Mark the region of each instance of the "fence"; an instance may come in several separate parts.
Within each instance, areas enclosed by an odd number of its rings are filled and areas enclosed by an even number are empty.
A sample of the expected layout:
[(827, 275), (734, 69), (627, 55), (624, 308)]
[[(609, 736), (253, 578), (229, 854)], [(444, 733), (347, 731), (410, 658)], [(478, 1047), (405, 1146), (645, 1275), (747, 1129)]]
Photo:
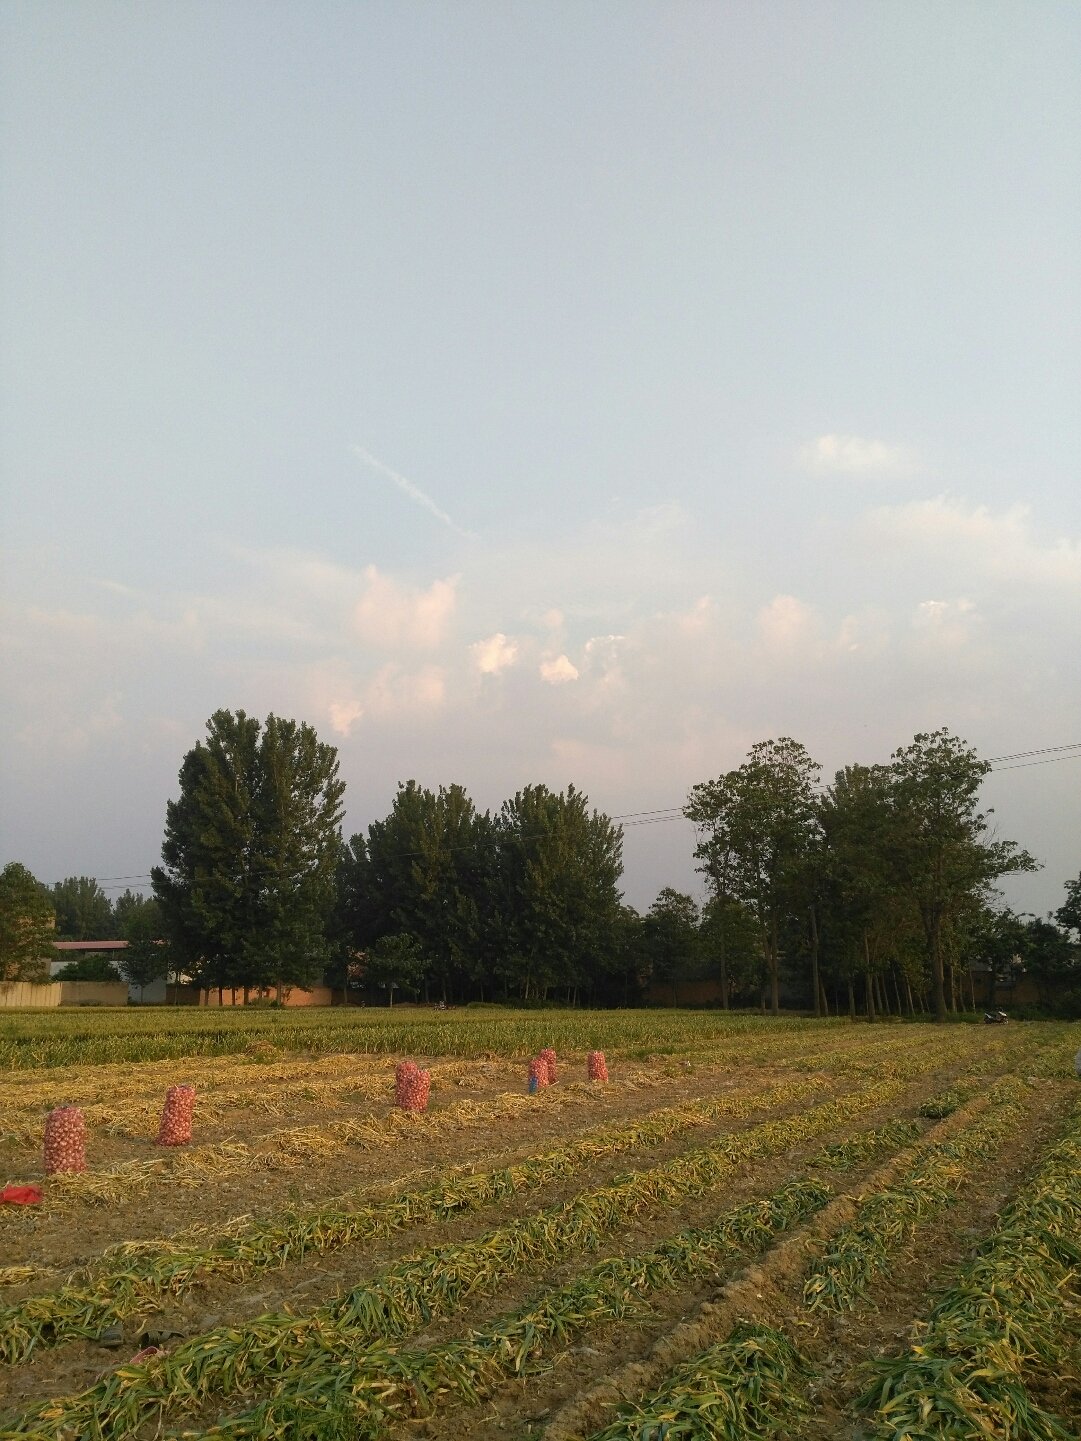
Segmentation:
[(128, 1000), (128, 988), (125, 982), (109, 982), (65, 981), (40, 984), (29, 982), (0, 982), (0, 1008), (49, 1008), (61, 1006), (125, 1006)]

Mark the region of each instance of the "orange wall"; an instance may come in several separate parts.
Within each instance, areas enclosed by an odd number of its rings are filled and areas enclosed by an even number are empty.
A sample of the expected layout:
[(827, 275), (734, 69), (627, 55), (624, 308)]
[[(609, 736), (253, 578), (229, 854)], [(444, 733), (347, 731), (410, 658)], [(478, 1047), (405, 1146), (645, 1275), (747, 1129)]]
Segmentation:
[[(220, 995), (216, 989), (209, 992), (197, 993), (194, 987), (182, 987), (178, 998), (180, 1004), (193, 1004), (217, 1008), (220, 1004), (227, 1008), (233, 1006), (242, 1007), (244, 1003), (243, 992), (240, 988), (234, 993), (228, 988)], [(295, 987), (289, 990), (284, 997), (284, 1005), (288, 1007), (329, 1006), (334, 1002), (331, 988), (320, 986), (307, 991)], [(275, 1000), (274, 992), (270, 992), (265, 999)]]

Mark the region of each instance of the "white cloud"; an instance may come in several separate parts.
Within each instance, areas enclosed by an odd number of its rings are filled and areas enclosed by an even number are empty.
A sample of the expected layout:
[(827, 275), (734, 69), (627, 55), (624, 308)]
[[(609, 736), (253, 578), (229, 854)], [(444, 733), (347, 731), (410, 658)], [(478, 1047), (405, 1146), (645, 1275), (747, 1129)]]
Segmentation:
[(452, 519), (429, 495), (409, 479), (397, 472), (359, 445), (352, 445), (351, 450), (362, 463), (378, 471), (387, 477), (411, 500), (437, 518), (443, 524), (460, 535), (468, 539), (475, 539), (472, 533), (461, 528)]
[(917, 467), (915, 457), (906, 448), (878, 440), (829, 432), (801, 446), (797, 457), (802, 468), (813, 474), (843, 474), (856, 476), (903, 475), (912, 473)]
[(863, 659), (872, 659), (881, 655), (889, 648), (890, 638), (888, 618), (883, 611), (869, 609), (845, 616), (840, 623), (835, 640), (835, 648), (843, 654), (857, 655)]
[(564, 653), (559, 656), (542, 662), (539, 668), (540, 674), (547, 683), (553, 685), (561, 685), (578, 679), (579, 671)]
[(364, 573), (364, 592), (354, 610), (354, 627), (364, 641), (377, 648), (395, 650), (404, 648), (434, 649), (441, 643), (456, 603), (457, 577), (436, 581), (425, 590), (412, 589), (379, 572), (375, 566), (368, 566)]
[(790, 650), (810, 640), (813, 636), (815, 628), (814, 612), (803, 602), (791, 595), (779, 594), (758, 615), (758, 629), (762, 638), (772, 650)]
[(517, 642), (511, 640), (502, 632), (498, 632), (488, 638), (474, 643), (469, 647), (476, 669), (483, 674), (496, 674), (514, 664), (518, 656), (519, 648)]
[(904, 545), (938, 554), (949, 561), (952, 569), (967, 564), (996, 579), (1027, 582), (1031, 584), (1081, 588), (1081, 541), (1063, 537), (1042, 545), (1034, 535), (1027, 506), (1018, 505), (996, 515), (985, 506), (968, 506), (945, 495), (894, 507), (880, 507), (869, 513), (864, 526), (893, 549)]
[(973, 602), (964, 597), (951, 601), (929, 600), (918, 603), (912, 619), (912, 626), (923, 642), (929, 644), (935, 648), (955, 650), (967, 645), (973, 636), (979, 617)]
[(694, 604), (690, 610), (677, 616), (676, 621), (680, 629), (689, 634), (699, 634), (708, 628), (717, 618), (717, 606), (710, 595), (702, 595)]
[(366, 690), (367, 708), (372, 715), (386, 720), (408, 715), (417, 715), (442, 709), (446, 700), (446, 672), (441, 666), (426, 666), (415, 672), (404, 671), (395, 664), (387, 664), (373, 677)]
[(328, 707), (328, 712), (333, 730), (336, 734), (346, 737), (350, 734), (355, 723), (363, 717), (364, 709), (360, 702), (355, 700), (331, 702)]

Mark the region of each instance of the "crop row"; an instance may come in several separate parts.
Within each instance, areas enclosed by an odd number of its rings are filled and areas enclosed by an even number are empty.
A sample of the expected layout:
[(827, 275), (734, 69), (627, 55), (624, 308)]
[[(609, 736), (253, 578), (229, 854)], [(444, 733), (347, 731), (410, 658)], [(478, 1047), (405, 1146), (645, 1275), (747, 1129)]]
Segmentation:
[(443, 1109), (419, 1117), (397, 1110), (269, 1132), (253, 1147), (241, 1142), (225, 1142), (197, 1147), (173, 1156), (126, 1162), (97, 1171), (59, 1173), (51, 1178), (42, 1211), (76, 1201), (94, 1204), (112, 1204), (149, 1190), (153, 1185), (198, 1186), (207, 1178), (217, 1179), (254, 1172), (289, 1170), (335, 1154), (345, 1147), (380, 1149), (392, 1146), (419, 1126), (426, 1139), (463, 1129), (487, 1126), (493, 1121), (528, 1113), (541, 1105), (548, 1107), (588, 1105), (593, 1093), (585, 1083), (571, 1083), (539, 1098), (522, 1093), (507, 1093), (488, 1100), (465, 1099)]
[(590, 1441), (661, 1441), (665, 1438), (708, 1438), (712, 1441), (750, 1441), (779, 1434), (778, 1416), (789, 1418), (809, 1409), (801, 1394), (808, 1367), (790, 1340), (780, 1331), (763, 1324), (742, 1321), (725, 1340), (700, 1352), (675, 1370), (663, 1388), (595, 1434)]
[(985, 1435), (1001, 1441), (1073, 1441), (1076, 1433), (1033, 1399), (1024, 1380), (1035, 1364), (1051, 1370), (1061, 1367), (1080, 1337), (1075, 1294), (1081, 1271), (1081, 1188), (1081, 1109), (1066, 1136), (1044, 1156), (1035, 1174), (1005, 1211), (994, 1231), (930, 1314), (915, 1345), (905, 1355), (876, 1363), (877, 1381), (862, 1398), (863, 1408), (872, 1411), (876, 1434), (884, 1438), (949, 1441)]
[(930, 1141), (920, 1148), (915, 1164), (897, 1182), (863, 1199), (855, 1219), (835, 1236), (828, 1252), (814, 1261), (802, 1292), (807, 1309), (834, 1313), (853, 1308), (874, 1278), (885, 1270), (891, 1256), (925, 1219), (948, 1206), (971, 1174), (973, 1166), (993, 1152), (1022, 1115), (1023, 1085), (1012, 1078), (999, 1084), (990, 1096), (990, 1108), (947, 1139)]
[(144, 1364), (119, 1369), (81, 1395), (34, 1408), (11, 1433), (62, 1437), (73, 1430), (82, 1438), (108, 1438), (133, 1432), (143, 1420), (166, 1407), (277, 1382), (308, 1366), (334, 1370), (363, 1346), (404, 1335), (438, 1315), (449, 1315), (468, 1297), (491, 1289), (524, 1268), (557, 1262), (572, 1248), (594, 1246), (632, 1216), (656, 1212), (717, 1185), (749, 1160), (779, 1154), (841, 1125), (897, 1096), (898, 1083), (885, 1082), (780, 1120), (769, 1121), (687, 1153), (651, 1169), (632, 1174), (477, 1238), (450, 1247), (431, 1248), (404, 1260), (334, 1302), (303, 1317), (270, 1315), (250, 1322), (241, 1330), (220, 1327)]
[[(151, 1098), (161, 1094), (162, 1087), (184, 1079), (180, 1060), (169, 1058), (153, 1062), (79, 1065), (34, 1072), (10, 1072), (5, 1075), (0, 1117), (4, 1120), (32, 1110), (41, 1112), (59, 1104), (102, 1105), (121, 1096)], [(393, 1069), (384, 1055), (354, 1054), (282, 1057), (273, 1051), (271, 1060), (262, 1055), (230, 1055), (198, 1061), (198, 1081), (200, 1093), (232, 1088), (249, 1089), (337, 1077), (343, 1074), (387, 1075)], [(449, 1061), (442, 1063), (468, 1071), (479, 1065), (477, 1061)]]
[[(506, 1378), (541, 1365), (546, 1351), (587, 1328), (650, 1315), (649, 1295), (687, 1283), (713, 1279), (741, 1253), (764, 1250), (781, 1232), (806, 1219), (827, 1201), (832, 1193), (824, 1182), (802, 1178), (787, 1182), (767, 1198), (736, 1208), (708, 1227), (685, 1229), (638, 1256), (604, 1260), (576, 1278), (469, 1336), (468, 1340), (411, 1352), (374, 1348), (332, 1366), (309, 1366), (279, 1387), (276, 1395), (205, 1434), (215, 1437), (264, 1441), (279, 1434), (297, 1438), (381, 1438), (390, 1419), (454, 1398), (473, 1405)], [(896, 1127), (888, 1124), (853, 1138), (849, 1144), (863, 1159), (889, 1151), (896, 1145)], [(841, 1143), (825, 1149), (810, 1159), (812, 1168), (835, 1169), (850, 1163)]]
[(100, 1333), (101, 1328), (143, 1311), (159, 1297), (181, 1295), (212, 1276), (233, 1281), (356, 1243), (383, 1239), (401, 1230), (472, 1212), (565, 1178), (603, 1158), (656, 1145), (723, 1116), (734, 1117), (794, 1104), (819, 1092), (821, 1085), (799, 1080), (765, 1090), (738, 1092), (658, 1110), (627, 1124), (602, 1126), (574, 1141), (504, 1167), (478, 1173), (457, 1168), (431, 1184), (360, 1206), (341, 1201), (250, 1222), (216, 1243), (196, 1245), (172, 1242), (121, 1244), (53, 1292), (35, 1295), (0, 1311), (0, 1361), (15, 1362), (28, 1358), (37, 1346)]
[(509, 1376), (520, 1375), (537, 1366), (547, 1350), (590, 1328), (650, 1316), (650, 1294), (714, 1277), (739, 1257), (765, 1248), (781, 1234), (820, 1208), (831, 1194), (823, 1184), (804, 1180), (788, 1183), (767, 1200), (752, 1202), (728, 1212), (713, 1227), (684, 1230), (651, 1250), (633, 1257), (605, 1259), (572, 1281), (462, 1340), (417, 1351), (371, 1348), (334, 1370), (301, 1374), (280, 1394), (200, 1434), (218, 1441), (264, 1441), (287, 1435), (294, 1441), (373, 1441), (386, 1435), (389, 1421), (426, 1413), (452, 1399), (474, 1405)]
[[(618, 1056), (685, 1051), (764, 1030), (762, 1017), (746, 1014), (673, 1011), (572, 1012), (568, 1011), (498, 1012), (470, 1008), (451, 1013), (411, 1013), (404, 1020), (399, 1013), (368, 1008), (304, 1011), (152, 1009), (70, 1014), (11, 1013), (0, 1023), (0, 1071), (79, 1064), (236, 1054), (262, 1042), (283, 1051), (440, 1055), (480, 1057), (490, 1054), (529, 1056), (550, 1044), (561, 1052), (601, 1048)], [(848, 1026), (848, 1020), (820, 1021), (788, 1017), (768, 1021), (769, 1034), (776, 1037)]]
[[(809, 1310), (852, 1310), (873, 1278), (883, 1272), (921, 1223), (950, 1203), (963, 1183), (1024, 1116), (1024, 1085), (1010, 1078), (964, 1113), (947, 1122), (916, 1148), (914, 1158), (894, 1180), (900, 1155), (875, 1187), (860, 1199), (853, 1219), (830, 1231), (829, 1251), (810, 1263), (796, 1310), (783, 1315), (802, 1329)], [(747, 1325), (746, 1312), (727, 1335), (702, 1350), (701, 1327), (692, 1322), (685, 1330), (692, 1338), (691, 1355), (643, 1401), (625, 1406), (617, 1419), (592, 1436), (591, 1441), (650, 1441), (663, 1436), (750, 1438), (790, 1433), (800, 1413), (810, 1368), (783, 1333), (772, 1325)], [(580, 1434), (580, 1430), (563, 1425), (558, 1435)], [(762, 1311), (762, 1294), (746, 1309)], [(750, 1298), (745, 1296), (735, 1303), (736, 1316)], [(772, 1322), (778, 1321), (776, 1306), (767, 1302)], [(777, 1256), (779, 1275), (791, 1264)], [(678, 1340), (667, 1347), (669, 1354), (680, 1346)]]

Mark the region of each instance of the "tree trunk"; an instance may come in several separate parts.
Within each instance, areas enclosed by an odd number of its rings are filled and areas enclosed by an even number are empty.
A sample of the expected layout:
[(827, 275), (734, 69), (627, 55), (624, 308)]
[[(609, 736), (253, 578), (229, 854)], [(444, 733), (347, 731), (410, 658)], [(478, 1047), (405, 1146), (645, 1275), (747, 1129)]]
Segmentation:
[(822, 1014), (822, 1001), (819, 971), (819, 941), (814, 904), (809, 907), (811, 939), (812, 980), (814, 999), (814, 1009), (816, 1018), (820, 1018)]
[(868, 1020), (873, 1022), (876, 1018), (872, 982), (872, 977), (868, 934), (865, 931), (863, 935), (865, 967), (865, 988), (866, 1008)]
[(770, 974), (770, 1008), (773, 1015), (779, 1015), (779, 947), (776, 917), (772, 917), (771, 922), (769, 948)]
[(910, 980), (906, 972), (904, 973), (904, 980), (908, 1013), (911, 1017), (915, 1017), (916, 1011), (915, 1003), (911, 988)]
[(944, 979), (944, 972), (940, 941), (940, 925), (937, 917), (933, 917), (928, 926), (928, 939), (933, 982), (935, 1021), (944, 1023), (947, 1018), (947, 1006)]
[(724, 1010), (729, 1010), (729, 998), (727, 969), (726, 946), (723, 928), (722, 926), (720, 934), (719, 974), (721, 998), (721, 1005)]
[(854, 1021), (856, 1018), (856, 1003), (854, 985), (852, 976), (850, 974), (847, 979), (848, 1005), (850, 1019)]

